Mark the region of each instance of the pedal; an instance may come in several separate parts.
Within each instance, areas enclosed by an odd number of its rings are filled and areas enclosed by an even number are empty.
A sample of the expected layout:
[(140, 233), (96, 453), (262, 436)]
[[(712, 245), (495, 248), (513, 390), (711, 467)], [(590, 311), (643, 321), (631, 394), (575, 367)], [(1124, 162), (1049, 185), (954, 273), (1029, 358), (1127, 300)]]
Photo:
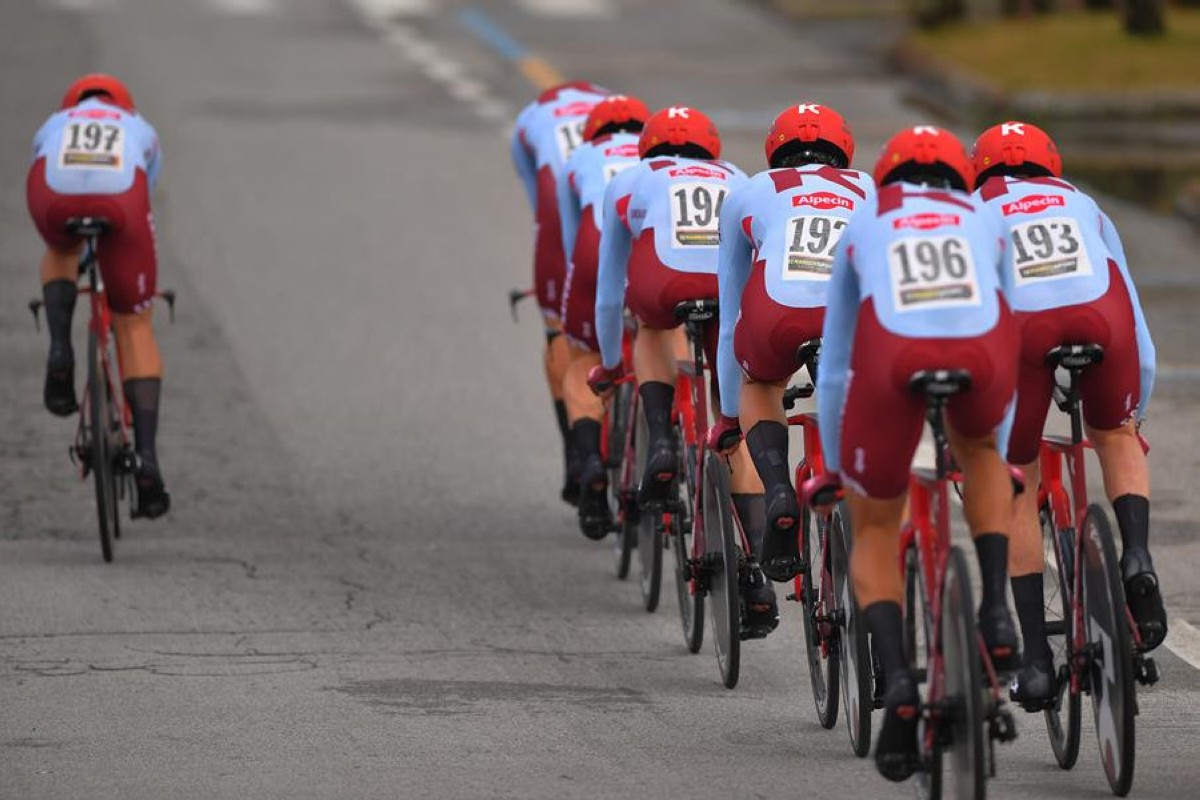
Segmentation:
[(991, 740), (1006, 743), (1014, 741), (1018, 735), (1014, 717), (1008, 709), (998, 708), (988, 717), (988, 735)]
[(1135, 679), (1143, 686), (1151, 686), (1158, 682), (1160, 678), (1160, 672), (1155, 661), (1152, 657), (1137, 655), (1134, 660)]
[(796, 593), (792, 592), (785, 595), (785, 600), (791, 602), (801, 602), (800, 598), (798, 597)]

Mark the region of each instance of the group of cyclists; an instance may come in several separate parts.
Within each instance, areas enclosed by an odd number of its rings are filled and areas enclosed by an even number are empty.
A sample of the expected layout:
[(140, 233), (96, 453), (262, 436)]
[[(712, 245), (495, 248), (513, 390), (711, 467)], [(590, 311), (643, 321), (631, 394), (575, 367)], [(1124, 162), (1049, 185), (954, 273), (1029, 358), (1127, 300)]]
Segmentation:
[[(564, 447), (563, 499), (577, 506), (580, 529), (597, 540), (612, 529), (600, 440), (606, 399), (631, 368), (649, 435), (636, 498), (643, 507), (660, 500), (676, 478), (679, 462), (672, 424), (680, 324), (672, 312), (684, 300), (717, 299), (720, 324), (709, 327), (705, 350), (716, 374), (715, 420), (706, 445), (728, 457), (732, 495), (756, 567), (769, 579), (745, 583), (742, 620), (770, 632), (779, 620), (772, 582), (791, 581), (799, 571), (801, 502), (792, 480), (783, 393), (798, 370), (800, 345), (821, 339), (816, 410), (829, 481), (845, 492), (853, 534), (850, 571), (854, 592), (884, 674), (884, 719), (875, 750), (876, 766), (890, 780), (903, 781), (917, 769), (918, 692), (903, 649), (903, 583), (896, 559), (912, 463), (925, 423), (925, 403), (908, 385), (920, 370), (967, 371), (970, 386), (948, 399), (945, 413), (951, 454), (962, 476), (964, 514), (978, 557), (982, 592), (977, 624), (994, 666), (1012, 677), (1010, 696), (1028, 710), (1044, 708), (1059, 690), (1043, 614), (1043, 545), (1037, 508), (1038, 452), (1055, 383), (1045, 354), (1059, 344), (1092, 343), (1104, 347), (1104, 359), (1084, 373), (1080, 387), (1088, 436), (1097, 453), (1123, 545), (1121, 568), (1126, 596), (1144, 647), (1154, 649), (1166, 638), (1167, 620), (1149, 548), (1149, 476), (1139, 431), (1154, 384), (1155, 352), (1117, 229), (1091, 197), (1064, 178), (1055, 141), (1033, 124), (1011, 120), (985, 130), (969, 151), (952, 132), (929, 124), (901, 130), (883, 148), (870, 175), (851, 168), (856, 147), (849, 124), (829, 105), (803, 101), (780, 111), (765, 137), (766, 170), (751, 177), (721, 157), (721, 137), (711, 119), (695, 107), (672, 106), (653, 112), (642, 101), (584, 82), (570, 82), (541, 93), (517, 117), (511, 153), (535, 216), (534, 291), (545, 322), (544, 365)], [(635, 324), (631, 365), (622, 350), (630, 319)], [(1006, 601), (1010, 586), (1020, 632)]]

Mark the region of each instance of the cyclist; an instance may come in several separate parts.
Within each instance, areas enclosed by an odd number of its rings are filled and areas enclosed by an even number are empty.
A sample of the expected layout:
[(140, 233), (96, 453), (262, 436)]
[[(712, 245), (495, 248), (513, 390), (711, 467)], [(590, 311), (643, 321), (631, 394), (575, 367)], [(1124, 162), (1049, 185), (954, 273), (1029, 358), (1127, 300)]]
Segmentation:
[(601, 420), (604, 406), (587, 385), (588, 370), (600, 363), (594, 326), (596, 283), (604, 191), (613, 176), (638, 162), (637, 141), (650, 111), (640, 99), (624, 95), (610, 95), (595, 105), (587, 117), (583, 129), (584, 142), (572, 152), (559, 176), (557, 192), (564, 250), (569, 257), (561, 311), (562, 329), (570, 348), (570, 361), (566, 371), (562, 390), (570, 426), (570, 440), (577, 459), (581, 463), (579, 521), (582, 532), (590, 538), (603, 538), (611, 526), (611, 516), (606, 495), (608, 474), (600, 454)]
[[(1115, 511), (1123, 543), (1122, 570), (1128, 601), (1146, 647), (1156, 648), (1166, 635), (1166, 616), (1148, 547), (1149, 513), (1149, 477), (1146, 458), (1138, 437), (1138, 426), (1144, 417), (1155, 377), (1155, 350), (1116, 228), (1093, 199), (1062, 178), (1061, 158), (1052, 138), (1034, 125), (1013, 120), (988, 129), (975, 142), (976, 196), (1010, 238), (1004, 264), (1013, 284), (1008, 296), (1022, 334), (1017, 399), (1007, 450), (1008, 460), (1024, 469), (1027, 486), (1038, 486), (1040, 442), (1053, 390), (1053, 371), (1044, 364), (1047, 351), (1060, 344), (1095, 343), (1104, 347), (1104, 360), (1086, 371), (1081, 380), (1084, 418), (1104, 475), (1106, 491)], [(1039, 706), (1057, 696), (1057, 683), (1044, 628), (1043, 549), (1035, 491), (1017, 498), (1010, 561), (1013, 595), (1025, 643), (1024, 664), (1013, 686), (1013, 698), (1028, 706)]]
[(545, 91), (518, 114), (511, 142), (512, 161), (525, 188), (535, 221), (534, 264), (534, 291), (545, 325), (544, 367), (563, 444), (565, 473), (562, 497), (567, 503), (577, 504), (579, 496), (578, 464), (572, 453), (566, 407), (562, 395), (562, 383), (569, 359), (567, 343), (561, 337), (560, 311), (566, 268), (557, 194), (558, 181), (568, 156), (583, 140), (583, 125), (592, 107), (610, 92), (587, 82), (577, 81), (560, 84)]
[[(663, 501), (676, 475), (678, 463), (671, 422), (676, 376), (676, 306), (683, 301), (717, 297), (718, 220), (724, 199), (748, 180), (741, 169), (720, 159), (721, 140), (714, 124), (704, 113), (686, 106), (672, 106), (650, 115), (639, 139), (640, 164), (615, 176), (605, 193), (596, 304), (596, 328), (602, 363), (590, 371), (589, 384), (599, 392), (607, 392), (621, 375), (622, 312), (626, 303), (639, 324), (633, 353), (641, 406), (649, 431), (646, 462), (638, 493), (642, 505)], [(760, 483), (748, 458), (742, 455), (731, 463), (733, 497), (753, 551), (760, 549), (765, 526)], [(743, 588), (747, 636), (763, 637), (778, 624), (778, 612), (773, 590), (756, 567)], [(705, 343), (710, 364), (715, 354), (715, 326), (709, 326), (710, 341)]]
[(973, 175), (971, 161), (958, 138), (934, 126), (920, 126), (899, 132), (885, 146), (876, 165), (877, 198), (848, 222), (835, 257), (829, 288), (818, 389), (821, 438), (829, 471), (842, 473), (854, 530), (851, 575), (859, 604), (886, 674), (885, 715), (874, 755), (878, 770), (889, 780), (905, 780), (916, 769), (919, 696), (904, 655), (902, 629), (903, 588), (896, 558), (911, 462), (924, 427), (924, 401), (908, 389), (909, 376), (921, 369), (966, 369), (972, 376), (971, 388), (951, 398), (947, 408), (948, 436), (965, 484), (964, 509), (979, 559), (983, 592), (978, 616), (981, 634), (998, 670), (1009, 670), (1018, 653), (1017, 633), (1006, 604), (1008, 534), (1013, 492), (1009, 472), (996, 447), (996, 434), (1015, 388), (1018, 332), (1000, 289), (1002, 248), (998, 227), (966, 194)]
[(167, 511), (171, 500), (164, 485), (155, 446), (163, 365), (152, 327), (151, 307), (156, 291), (157, 265), (150, 197), (161, 169), (162, 158), (156, 131), (137, 111), (129, 90), (114, 76), (90, 73), (71, 83), (62, 100), (60, 109), (45, 122), (34, 138), (34, 160), (27, 177), (27, 201), (30, 214), (47, 247), (40, 268), (50, 341), (44, 389), (44, 404), (53, 415), (68, 416), (77, 411), (71, 329), (83, 243), (64, 229), (69, 218), (90, 216), (107, 218), (114, 227), (100, 238), (98, 256), (113, 321), (124, 394), (132, 414), (137, 459), (136, 476), (138, 515), (154, 519)]
[(750, 455), (765, 486), (767, 531), (760, 562), (765, 575), (777, 581), (791, 580), (798, 571), (797, 500), (789, 472), (787, 420), (782, 403), (785, 388), (798, 367), (797, 354), (802, 343), (820, 337), (833, 251), (852, 212), (873, 199), (875, 187), (869, 175), (848, 169), (855, 148), (851, 130), (837, 110), (812, 102), (788, 107), (776, 117), (764, 144), (769, 168), (727, 198), (720, 219), (720, 335), (717, 364), (720, 381), (721, 417), (710, 433), (710, 445), (728, 453), (738, 446), (743, 428)]

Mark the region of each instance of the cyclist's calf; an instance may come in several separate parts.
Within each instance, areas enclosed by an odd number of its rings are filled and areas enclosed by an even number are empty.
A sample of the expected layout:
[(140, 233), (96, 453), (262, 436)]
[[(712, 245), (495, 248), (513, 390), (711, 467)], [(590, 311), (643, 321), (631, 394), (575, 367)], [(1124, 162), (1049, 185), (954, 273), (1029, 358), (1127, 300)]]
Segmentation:
[(1106, 494), (1110, 501), (1127, 494), (1148, 497), (1150, 490), (1147, 460), (1134, 420), (1130, 420), (1119, 428), (1103, 431), (1088, 427), (1087, 434), (1098, 456), (1104, 479)]

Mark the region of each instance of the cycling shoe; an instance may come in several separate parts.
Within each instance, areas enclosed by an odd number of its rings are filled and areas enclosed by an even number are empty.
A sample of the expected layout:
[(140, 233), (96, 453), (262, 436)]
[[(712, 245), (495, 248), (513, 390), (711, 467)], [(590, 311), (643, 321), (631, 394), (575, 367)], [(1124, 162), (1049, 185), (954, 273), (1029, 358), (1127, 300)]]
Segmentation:
[(587, 538), (597, 540), (605, 538), (612, 528), (612, 517), (607, 495), (608, 485), (607, 473), (599, 454), (592, 454), (586, 461), (580, 475), (581, 492), (578, 514), (580, 529)]
[(134, 473), (138, 504), (134, 516), (142, 518), (153, 519), (160, 517), (170, 509), (170, 496), (167, 492), (157, 464), (151, 459), (140, 459)]
[(638, 502), (640, 506), (659, 504), (667, 500), (670, 494), (670, 489), (678, 471), (678, 460), (673, 441), (669, 438), (651, 442), (649, 451), (638, 492)]
[(69, 347), (51, 348), (48, 359), (44, 387), (44, 406), (54, 415), (64, 417), (74, 414), (79, 408), (75, 392), (74, 375), (74, 355)]
[(1009, 698), (1028, 712), (1039, 712), (1055, 706), (1058, 695), (1058, 682), (1052, 661), (1042, 661), (1038, 660), (1026, 665), (1016, 672), (1009, 687)]
[(774, 582), (788, 582), (802, 571), (803, 567), (799, 550), (799, 529), (800, 511), (795, 492), (791, 486), (782, 485), (773, 488), (767, 498), (766, 508), (767, 530), (763, 546), (761, 565), (763, 573)]
[(919, 767), (919, 755), (917, 745), (917, 729), (920, 716), (920, 696), (910, 675), (889, 676), (888, 687), (885, 697), (885, 712), (875, 751), (875, 763), (880, 774), (889, 781), (898, 782), (908, 779)]
[(1162, 644), (1167, 634), (1167, 619), (1158, 581), (1149, 552), (1143, 548), (1129, 548), (1122, 556), (1121, 567), (1127, 603), (1138, 627), (1143, 651), (1150, 651)]
[(778, 625), (779, 621), (778, 606), (774, 589), (758, 568), (752, 568), (749, 577), (741, 585), (741, 639), (758, 639), (767, 637)]
[(983, 607), (979, 610), (978, 625), (994, 667), (997, 672), (1010, 672), (1016, 668), (1020, 662), (1019, 636), (1006, 602), (988, 607)]

